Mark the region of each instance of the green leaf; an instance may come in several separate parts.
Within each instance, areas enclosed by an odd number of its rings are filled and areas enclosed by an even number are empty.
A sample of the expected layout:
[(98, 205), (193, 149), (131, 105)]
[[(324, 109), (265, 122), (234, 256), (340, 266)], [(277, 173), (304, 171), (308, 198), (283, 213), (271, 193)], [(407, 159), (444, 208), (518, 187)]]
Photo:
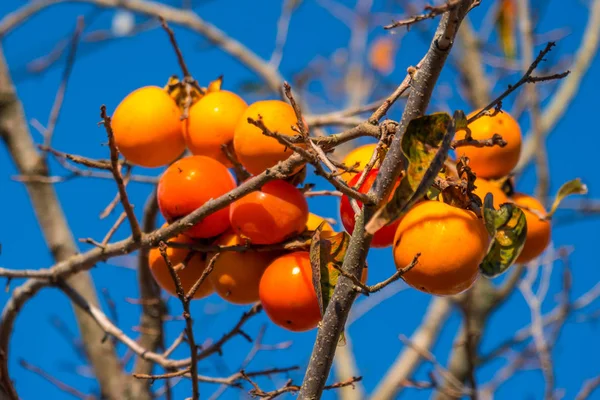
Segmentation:
[(402, 139), (401, 146), (403, 152), (408, 160), (407, 174), (407, 178), (412, 188), (415, 189), (422, 179), (427, 169), (433, 160), (442, 141), (448, 130), (448, 126), (451, 120), (450, 114), (445, 113), (436, 113), (411, 120), (409, 124), (407, 130)]
[(334, 235), (328, 234), (324, 238), (322, 230), (325, 220), (317, 228), (313, 234), (309, 253), (311, 265), (313, 286), (316, 293), (322, 317), (326, 309), (332, 296), (340, 274), (338, 270), (332, 267), (331, 264), (335, 264), (341, 267), (350, 241), (350, 236), (345, 232), (341, 232)]
[(454, 115), (454, 120), (448, 113), (435, 113), (413, 119), (409, 124), (402, 139), (401, 148), (407, 159), (408, 163), (406, 171), (406, 176), (402, 178), (390, 201), (386, 203), (377, 211), (364, 227), (368, 233), (373, 234), (386, 225), (398, 219), (420, 198), (425, 195), (442, 167), (447, 157), (450, 146), (455, 133), (455, 121), (464, 118), (464, 113), (457, 111)]
[(570, 195), (578, 194), (581, 195), (587, 194), (588, 192), (587, 186), (581, 182), (579, 178), (569, 181), (562, 185), (556, 195), (553, 203), (549, 213), (547, 214), (546, 219), (551, 219), (554, 213), (555, 213), (563, 199)]
[(486, 227), (493, 238), (488, 252), (480, 266), (480, 270), (485, 277), (495, 277), (505, 272), (514, 262), (519, 255), (525, 243), (527, 232), (527, 225), (524, 212), (514, 204), (510, 203), (503, 203), (498, 211), (493, 208), (492, 194), (488, 193), (485, 198), (483, 211)]

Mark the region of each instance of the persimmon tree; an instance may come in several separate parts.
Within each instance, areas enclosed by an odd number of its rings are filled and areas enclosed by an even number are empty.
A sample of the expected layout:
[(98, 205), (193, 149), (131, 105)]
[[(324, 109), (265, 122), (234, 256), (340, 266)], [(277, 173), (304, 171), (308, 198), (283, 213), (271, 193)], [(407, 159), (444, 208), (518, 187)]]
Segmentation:
[[(72, 303), (85, 356), (98, 384), (97, 394), (86, 394), (26, 361), (21, 364), (74, 397), (118, 399), (172, 398), (172, 386), (182, 380), (190, 383), (186, 398), (199, 399), (207, 385), (219, 385), (211, 399), (235, 389), (263, 399), (293, 394), (302, 399), (320, 399), (326, 389), (345, 399), (365, 398), (361, 372), (347, 343), (349, 316), (356, 303), (381, 303), (388, 288), (401, 283), (430, 297), (428, 309), (411, 337), (400, 335), (405, 346), (368, 398), (391, 399), (407, 388), (431, 391), (436, 398), (489, 398), (527, 362), (533, 360), (544, 375), (543, 398), (554, 399), (557, 391), (552, 349), (567, 318), (593, 302), (600, 293), (596, 287), (575, 300), (570, 299), (571, 271), (566, 267), (561, 281), (563, 300), (551, 312), (541, 312), (552, 271), (539, 265), (568, 259), (568, 251), (551, 246), (552, 218), (565, 203), (590, 212), (586, 203), (567, 203), (588, 192), (585, 182), (574, 175), (551, 194), (545, 138), (563, 117), (597, 51), (600, 28), (600, 1), (593, 0), (579, 50), (566, 67), (550, 61), (561, 40), (536, 41), (535, 14), (531, 0), (450, 0), (426, 6), (401, 1), (381, 16), (369, 1), (358, 0), (355, 11), (337, 3), (322, 5), (352, 28), (347, 64), (343, 63), (343, 103), (335, 111), (319, 112), (306, 81), (335, 86), (326, 75), (307, 69), (301, 77), (285, 77), (279, 68), (290, 23), (301, 2), (283, 1), (274, 53), (269, 61), (199, 16), (193, 8), (143, 0), (78, 0), (103, 9), (119, 9), (145, 16), (147, 26), (129, 26), (129, 36), (151, 27), (163, 30), (170, 46), (158, 49), (161, 55), (176, 58), (181, 71), (168, 71), (164, 80), (130, 92), (114, 110), (98, 102), (99, 123), (108, 140), (103, 160), (55, 149), (52, 140), (78, 49), (84, 43), (115, 40), (110, 34), (86, 31), (86, 18), (78, 17), (73, 35), (58, 48), (58, 54), (35, 63), (41, 73), (64, 59), (63, 77), (46, 127), (36, 123), (43, 140), (32, 135), (5, 58), (0, 56), (0, 134), (28, 195), (55, 264), (31, 270), (12, 265), (0, 269), (9, 294), (0, 321), (0, 387), (3, 398), (18, 399), (19, 383), (13, 383), (11, 337), (19, 333), (14, 324), (27, 302), (48, 287), (59, 289)], [(54, 187), (67, 177), (113, 180), (118, 192), (101, 216), (114, 218), (114, 224), (103, 238), (74, 239)], [(134, 338), (100, 304), (89, 269), (122, 255), (135, 256), (140, 309), (138, 336)], [(227, 84), (227, 77), (203, 77), (190, 70), (173, 25), (197, 33), (252, 72), (266, 93), (253, 103)], [(316, 336), (305, 368), (287, 360), (270, 368), (254, 370), (247, 366), (258, 352), (283, 348), (262, 343), (263, 331), (248, 333), (245, 324), (260, 313), (290, 334), (315, 329)], [(517, 332), (506, 332), (506, 342), (484, 355), (479, 349), (492, 314), (505, 308), (508, 297), (520, 291), (531, 311), (531, 325)], [(209, 344), (200, 345), (201, 332), (191, 307), (212, 294), (239, 307), (239, 320)], [(250, 341), (250, 352), (238, 370), (228, 376), (202, 375), (198, 363), (217, 355), (227, 357), (227, 344), (236, 337)], [(426, 37), (421, 59), (412, 60), (403, 80), (388, 88), (384, 80), (395, 68), (398, 34)], [(461, 321), (447, 366), (442, 365), (431, 351), (453, 309), (460, 311)], [(41, 0), (30, 2), (0, 19), (0, 39), (35, 15), (62, 2)], [(431, 104), (443, 70), (449, 68), (467, 108)], [(395, 271), (379, 283), (368, 282), (370, 250), (389, 247)], [(476, 370), (524, 342), (525, 348), (489, 382), (478, 381)], [(306, 199), (319, 196), (339, 197), (340, 224), (311, 212)], [(537, 179), (535, 196), (515, 190), (520, 172), (534, 161)], [(496, 20), (497, 38), (476, 31), (471, 22), (485, 12)], [(135, 208), (128, 188), (141, 182), (150, 186), (145, 206)], [(181, 335), (167, 341), (164, 321), (179, 317), (182, 321)], [(265, 378), (299, 370), (304, 379), (275, 385)], [(414, 379), (416, 368), (425, 361), (435, 368), (427, 381)], [(598, 378), (583, 383), (579, 398), (586, 398), (600, 383)], [(495, 66), (484, 60), (488, 46), (501, 56)], [(370, 25), (381, 35), (367, 48)], [(167, 298), (180, 300), (177, 311), (166, 308)], [(173, 351), (187, 345), (187, 357), (174, 358)], [(50, 171), (50, 159), (58, 161), (64, 171)], [(523, 114), (528, 117), (530, 133), (522, 131)], [(154, 175), (133, 174), (142, 167), (155, 171)], [(129, 360), (123, 361), (116, 348), (126, 348)], [(508, 75), (494, 86), (492, 74)], [(122, 240), (113, 239), (124, 228), (129, 234)], [(305, 50), (285, 48), (285, 54)], [(157, 228), (159, 215), (166, 222)]]

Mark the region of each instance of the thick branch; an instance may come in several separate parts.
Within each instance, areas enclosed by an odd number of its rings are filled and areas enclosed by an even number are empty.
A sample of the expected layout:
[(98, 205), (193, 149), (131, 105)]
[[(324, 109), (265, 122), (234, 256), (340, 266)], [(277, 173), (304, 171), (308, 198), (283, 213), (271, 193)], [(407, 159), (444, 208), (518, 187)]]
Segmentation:
[[(377, 199), (386, 198), (401, 171), (401, 138), (411, 120), (424, 114), (436, 83), (453, 43), (458, 26), (472, 4), (472, 0), (463, 0), (460, 5), (443, 17), (422, 66), (413, 77), (413, 87), (397, 131), (373, 188)], [(299, 399), (315, 399), (320, 397), (329, 374), (339, 337), (344, 328), (348, 314), (356, 296), (352, 280), (341, 275), (320, 326), (307, 370), (299, 395)], [(365, 224), (376, 208), (366, 206), (358, 216), (342, 268), (348, 273), (358, 278), (364, 264), (372, 237), (365, 236)]]
[[(35, 175), (48, 176), (48, 168), (42, 157), (37, 151), (29, 133), (22, 106), (18, 100), (0, 47), (0, 134), (19, 172), (24, 176)], [(84, 313), (75, 308), (75, 314), (88, 357), (97, 377), (102, 393), (109, 399), (129, 399), (127, 383), (111, 341), (101, 341), (105, 333)], [(78, 250), (52, 184), (29, 181), (26, 186), (42, 232), (55, 260), (60, 263), (70, 259), (77, 254)], [(0, 361), (0, 380), (11, 398), (18, 398), (12, 385), (8, 373), (8, 343), (13, 327), (14, 318), (26, 300), (35, 294), (45, 283), (31, 281), (16, 290), (4, 308), (0, 325), (0, 353), (4, 353)], [(88, 273), (84, 272), (78, 274), (72, 274), (68, 279), (69, 284), (85, 295), (85, 300), (92, 304), (98, 303), (94, 286)]]

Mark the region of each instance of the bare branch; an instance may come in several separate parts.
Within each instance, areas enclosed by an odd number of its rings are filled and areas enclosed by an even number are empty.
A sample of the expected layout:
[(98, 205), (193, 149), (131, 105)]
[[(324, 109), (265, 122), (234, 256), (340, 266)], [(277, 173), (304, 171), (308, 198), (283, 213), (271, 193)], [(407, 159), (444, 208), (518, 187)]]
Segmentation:
[[(596, 55), (600, 41), (600, 0), (594, 0), (591, 4), (588, 21), (583, 36), (582, 40), (575, 56), (574, 61), (570, 69), (572, 72), (568, 78), (564, 80), (546, 108), (542, 112), (539, 129), (542, 136), (548, 135), (560, 119), (568, 109), (578, 90), (582, 80), (592, 63)], [(522, 171), (536, 153), (536, 140), (533, 135), (527, 134), (522, 148), (521, 157), (515, 170), (518, 172)]]
[[(197, 350), (194, 337), (193, 328), (193, 323), (190, 312), (190, 303), (191, 297), (198, 288), (200, 284), (196, 283), (190, 291), (190, 296), (187, 296), (183, 288), (179, 277), (167, 254), (167, 245), (163, 242), (159, 242), (159, 250), (168, 268), (170, 274), (175, 284), (177, 295), (183, 307), (183, 317), (185, 318), (186, 328), (186, 333), (187, 341), (190, 347), (191, 358), (190, 369), (192, 384), (192, 400), (199, 400), (199, 389), (197, 377)], [(205, 275), (204, 272), (198, 282), (200, 282)], [(211, 262), (214, 265), (215, 256)]]
[(119, 155), (112, 130), (111, 121), (111, 117), (107, 115), (104, 104), (101, 108), (101, 117), (108, 137), (111, 159), (111, 169), (116, 183), (118, 187), (121, 202), (129, 220), (134, 242), (140, 242), (142, 235), (141, 230), (131, 204), (130, 204), (121, 173), (119, 162)]
[(395, 21), (388, 25), (384, 26), (384, 29), (393, 29), (399, 27), (406, 26), (408, 29), (411, 25), (427, 19), (432, 19), (442, 14), (452, 10), (459, 6), (462, 0), (448, 0), (447, 2), (441, 5), (437, 6), (424, 6), (425, 13), (411, 17), (406, 19)]

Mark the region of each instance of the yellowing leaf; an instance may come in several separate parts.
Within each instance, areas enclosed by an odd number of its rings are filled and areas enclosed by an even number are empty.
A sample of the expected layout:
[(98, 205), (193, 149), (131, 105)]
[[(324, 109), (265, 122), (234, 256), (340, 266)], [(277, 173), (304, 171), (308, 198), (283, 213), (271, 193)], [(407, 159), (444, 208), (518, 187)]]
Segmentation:
[(488, 193), (484, 200), (483, 214), (486, 227), (492, 238), (489, 250), (480, 266), (480, 270), (483, 275), (487, 277), (495, 277), (505, 272), (514, 262), (522, 250), (527, 236), (527, 225), (525, 215), (522, 210), (512, 203), (503, 203), (498, 211), (493, 208), (493, 197), (491, 193)]
[(497, 16), (496, 25), (498, 32), (501, 46), (505, 56), (510, 59), (514, 59), (516, 55), (516, 8), (515, 0), (501, 0), (500, 3)]
[(365, 226), (366, 231), (373, 234), (386, 225), (398, 219), (420, 198), (425, 195), (446, 160), (455, 131), (455, 121), (460, 120), (465, 114), (457, 111), (452, 119), (448, 113), (435, 113), (413, 119), (408, 126), (401, 143), (402, 150), (408, 161), (407, 174), (401, 181), (394, 193), (392, 199), (381, 207)]
[(334, 234), (330, 232), (321, 232), (326, 221), (322, 221), (313, 234), (310, 249), (310, 259), (311, 265), (313, 286), (316, 293), (322, 317), (334, 292), (340, 273), (332, 264), (341, 267), (349, 244), (350, 237), (346, 232), (342, 232)]
[(556, 211), (563, 199), (570, 195), (578, 194), (581, 195), (587, 194), (588, 190), (586, 185), (582, 183), (580, 179), (579, 178), (569, 181), (562, 185), (556, 195), (553, 203), (549, 213), (547, 214), (546, 219), (551, 219), (553, 215)]

